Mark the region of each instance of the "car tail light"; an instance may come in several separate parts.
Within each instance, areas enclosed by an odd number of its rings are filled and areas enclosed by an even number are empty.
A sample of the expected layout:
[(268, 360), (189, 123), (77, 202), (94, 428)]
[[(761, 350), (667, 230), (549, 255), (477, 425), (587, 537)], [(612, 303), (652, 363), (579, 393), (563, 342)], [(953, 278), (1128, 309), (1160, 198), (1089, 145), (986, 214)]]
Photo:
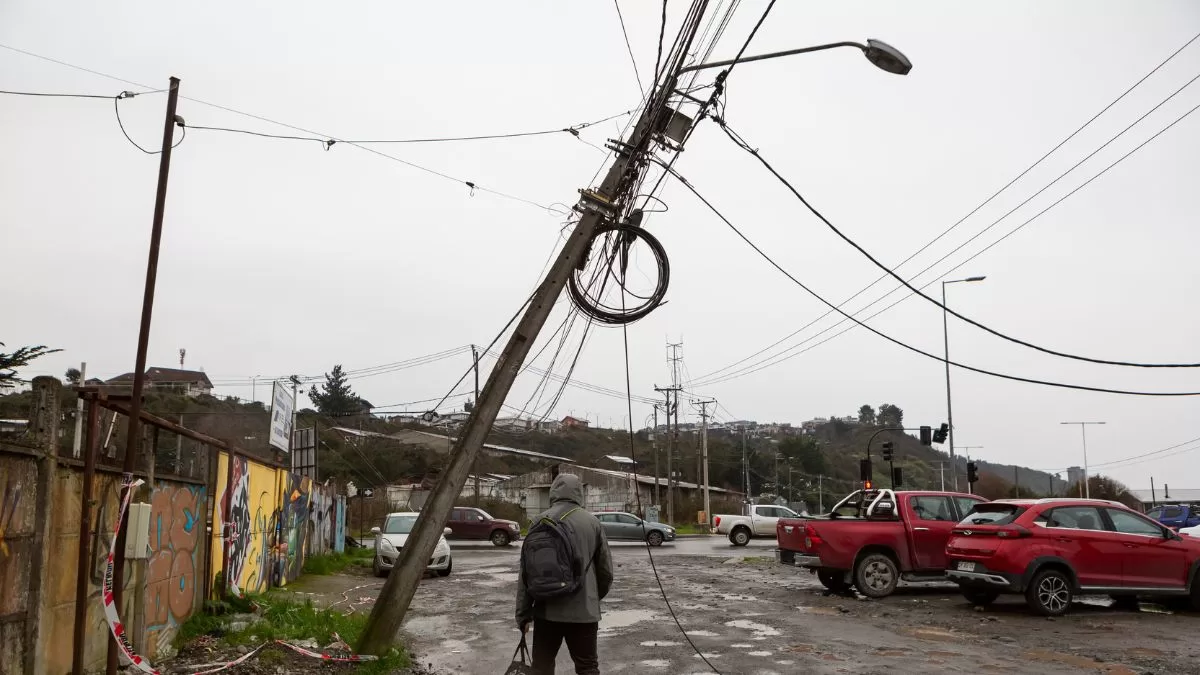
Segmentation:
[(1009, 539), (1012, 538), (1022, 538), (1031, 536), (1030, 531), (1020, 526), (1007, 526), (999, 528), (996, 532), (996, 537), (1001, 538)]
[(714, 519), (714, 526), (719, 528), (721, 520), (720, 516), (716, 516)]
[(804, 528), (806, 549), (810, 549), (823, 543), (822, 538), (817, 533), (815, 528), (810, 524), (805, 524)]

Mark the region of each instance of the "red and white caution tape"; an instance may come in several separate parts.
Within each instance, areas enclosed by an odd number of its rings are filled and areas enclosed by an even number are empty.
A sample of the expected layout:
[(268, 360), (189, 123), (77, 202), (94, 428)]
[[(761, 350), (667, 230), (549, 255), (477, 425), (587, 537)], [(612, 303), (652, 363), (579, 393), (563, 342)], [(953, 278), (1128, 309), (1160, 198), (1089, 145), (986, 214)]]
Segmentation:
[(260, 651), (271, 643), (267, 642), (235, 660), (221, 663), (198, 664), (190, 668), (201, 668), (202, 670), (193, 671), (190, 675), (209, 675), (220, 672), (238, 665), (245, 662), (254, 656)]
[(159, 671), (155, 669), (144, 659), (135, 653), (127, 637), (125, 627), (120, 619), (113, 595), (115, 550), (122, 522), (134, 490), (145, 482), (140, 479), (135, 480), (127, 476), (123, 484), (124, 492), (118, 511), (116, 523), (107, 559), (102, 591), (102, 599), (105, 615), (114, 639), (125, 659), (140, 671), (149, 675), (157, 675)]
[[(314, 651), (277, 639), (278, 643), (300, 654), (330, 662), (362, 662), (375, 661), (379, 657), (372, 655), (357, 655), (350, 653), (349, 646), (335, 634), (335, 641), (321, 652)], [(330, 653), (337, 646), (336, 653)]]

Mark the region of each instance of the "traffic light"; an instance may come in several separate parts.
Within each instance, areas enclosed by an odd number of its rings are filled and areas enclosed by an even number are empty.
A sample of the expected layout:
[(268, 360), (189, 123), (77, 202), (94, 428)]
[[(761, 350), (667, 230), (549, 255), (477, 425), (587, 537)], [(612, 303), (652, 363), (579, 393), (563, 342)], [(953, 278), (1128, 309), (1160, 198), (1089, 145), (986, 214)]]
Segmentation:
[(882, 444), (882, 457), (884, 461), (891, 462), (894, 458), (894, 446), (893, 442), (889, 441)]
[(932, 430), (930, 426), (920, 426), (920, 443), (925, 446), (930, 446), (932, 443)]
[(894, 467), (892, 471), (893, 475), (892, 478), (893, 484), (893, 488), (901, 487), (903, 484), (902, 467)]
[(948, 437), (949, 431), (949, 426), (947, 423), (943, 423), (937, 430), (932, 432), (932, 442), (939, 444), (945, 443)]
[(863, 481), (863, 486), (864, 490), (872, 490), (873, 488), (873, 482), (870, 480), (867, 480)]
[(872, 467), (870, 459), (862, 459), (860, 462), (860, 480), (869, 482), (872, 478)]
[(973, 462), (967, 462), (967, 479), (970, 484), (973, 484), (978, 481), (979, 477), (977, 471), (977, 465)]

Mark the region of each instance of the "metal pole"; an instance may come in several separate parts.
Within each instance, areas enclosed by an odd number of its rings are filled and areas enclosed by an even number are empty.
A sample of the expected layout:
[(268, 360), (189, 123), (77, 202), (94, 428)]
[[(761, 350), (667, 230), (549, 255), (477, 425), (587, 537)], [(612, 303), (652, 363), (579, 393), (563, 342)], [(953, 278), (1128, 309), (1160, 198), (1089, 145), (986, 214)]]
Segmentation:
[(657, 415), (658, 411), (658, 407), (655, 403), (653, 407), (653, 425), (652, 430), (654, 461), (654, 474), (655, 478), (654, 487), (654, 502), (656, 507), (661, 507), (659, 479), (660, 481), (659, 458), (658, 433), (658, 419)]
[(744, 489), (744, 500), (751, 501), (752, 497), (750, 493), (750, 488), (748, 467), (747, 458), (747, 452), (746, 431), (745, 426), (741, 426), (742, 444), (743, 483)]
[(954, 425), (952, 411), (951, 380), (949, 359), (950, 361), (948, 342), (948, 311), (946, 307), (946, 282), (942, 281), (942, 289), (945, 371), (947, 407), (948, 441), (952, 475), (952, 484), (954, 491), (958, 492), (958, 477), (955, 457), (954, 434)]
[(945, 466), (945, 462), (939, 462), (939, 469), (940, 477), (941, 491), (945, 492), (945, 477), (944, 473)]
[(84, 675), (83, 655), (86, 642), (86, 633), (85, 628), (88, 605), (87, 601), (91, 551), (91, 510), (94, 503), (92, 496), (94, 480), (98, 439), (100, 428), (100, 408), (93, 399), (88, 406), (87, 442), (84, 446), (84, 471), (82, 483), (76, 587), (72, 663), (72, 675)]
[[(79, 458), (81, 449), (83, 428), (83, 424), (84, 402), (82, 396), (77, 396), (76, 414), (73, 444), (73, 457)], [(86, 362), (82, 362), (80, 367), (79, 386), (86, 384)]]
[[(132, 479), (139, 447), (140, 421), (149, 335), (150, 331), (169, 172), (180, 80), (174, 77), (170, 77), (158, 179), (143, 299), (125, 452), (122, 468), (125, 480)], [(126, 528), (124, 522), (117, 524), (120, 528), (113, 567), (114, 588), (113, 599), (118, 611), (122, 610)], [(108, 648), (107, 674), (115, 675), (117, 668), (117, 646), (115, 640), (110, 637)]]
[[(422, 578), (450, 511), (516, 377), (532, 345), (545, 323), (571, 274), (583, 263), (597, 227), (613, 215), (640, 169), (638, 163), (643, 157), (675, 83), (674, 75), (667, 77), (665, 85), (645, 107), (623, 151), (619, 152), (599, 188), (584, 190), (577, 208), (580, 215), (575, 228), (544, 279), (529, 300), (523, 316), (511, 334), (449, 458), (447, 466), (418, 517), (413, 530), (382, 590), (360, 639), (359, 651), (379, 655), (390, 649)], [(690, 47), (698, 26), (693, 21), (686, 29), (685, 44)]]
[(1152, 498), (1151, 505), (1153, 506), (1157, 503), (1155, 485), (1153, 476), (1150, 479)]
[(819, 513), (824, 513), (823, 502), (823, 475), (818, 475), (818, 485), (819, 507), (818, 509)]
[[(472, 408), (478, 400), (479, 396), (479, 357), (476, 345), (472, 344), (471, 349), (473, 358), (474, 380), (474, 398), (472, 402)], [(478, 467), (478, 460), (472, 464), (472, 472), (474, 476), (474, 483), (473, 487), (474, 493), (474, 506), (479, 507), (481, 503), (480, 486), (480, 481)]]
[(1090, 499), (1090, 486), (1086, 436), (1086, 424), (1080, 424), (1083, 444), (1083, 457), (1084, 461), (1083, 472), (1085, 495), (1085, 499)]
[(702, 466), (703, 496), (703, 505), (706, 522), (711, 522), (711, 511), (709, 477), (709, 467), (707, 426), (707, 405), (716, 402), (712, 400), (700, 401), (702, 422), (701, 427), (701, 444)]

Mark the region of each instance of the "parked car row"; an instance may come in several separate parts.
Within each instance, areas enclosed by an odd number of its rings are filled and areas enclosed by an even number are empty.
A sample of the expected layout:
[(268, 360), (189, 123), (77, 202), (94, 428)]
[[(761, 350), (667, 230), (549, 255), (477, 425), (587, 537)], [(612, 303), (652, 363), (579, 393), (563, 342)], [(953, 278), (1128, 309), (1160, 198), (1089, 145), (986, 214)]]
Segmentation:
[(978, 496), (943, 492), (901, 492), (876, 490), (855, 492), (838, 503), (829, 515), (800, 519), (780, 519), (777, 523), (778, 563), (811, 569), (825, 587), (838, 592), (854, 588), (867, 597), (880, 598), (893, 593), (899, 580), (951, 579), (970, 602), (984, 606), (1005, 594), (1022, 594), (1031, 610), (1047, 616), (1064, 614), (1078, 594), (1105, 594), (1125, 603), (1145, 595), (1165, 598), (1200, 609), (1200, 538), (1180, 533), (1117, 502), (1081, 499), (1038, 499), (985, 501)]
[[(443, 534), (435, 548), (427, 569), (443, 577), (450, 575), (453, 567), (451, 550), (447, 540), (489, 540), (499, 548), (521, 539), (521, 526), (513, 521), (494, 518), (481, 509), (470, 507), (457, 507), (452, 510)], [(419, 512), (398, 512), (387, 514), (382, 525), (371, 529), (374, 540), (373, 572), (378, 576), (386, 576), (393, 567), (417, 520)], [(592, 514), (597, 517), (608, 539), (614, 541), (644, 541), (653, 547), (676, 540), (676, 529), (663, 523), (646, 521), (633, 514), (622, 512), (599, 512)]]

